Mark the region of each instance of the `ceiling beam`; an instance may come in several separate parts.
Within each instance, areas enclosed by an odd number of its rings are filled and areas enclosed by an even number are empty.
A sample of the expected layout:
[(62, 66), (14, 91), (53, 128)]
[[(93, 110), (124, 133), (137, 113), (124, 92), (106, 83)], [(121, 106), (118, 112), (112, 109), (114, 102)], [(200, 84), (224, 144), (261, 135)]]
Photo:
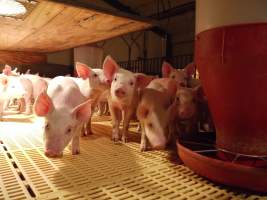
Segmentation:
[[(133, 10), (128, 6), (124, 5), (124, 4), (117, 0), (101, 0), (104, 2), (122, 12), (124, 12), (130, 14), (136, 15), (138, 16), (142, 16), (138, 12)], [(167, 32), (159, 27), (155, 26), (156, 27), (152, 27), (150, 30), (155, 33), (161, 37), (165, 37), (169, 34)]]
[[(168, 33), (163, 29), (157, 26), (154, 26), (149, 30), (161, 37), (166, 39), (166, 57), (171, 57), (172, 55), (172, 44), (171, 35)], [(141, 16), (140, 13), (137, 12), (131, 9), (130, 7), (123, 4), (120, 1), (116, 0), (102, 0), (102, 1), (119, 10), (120, 11), (125, 12), (127, 13), (136, 15)]]
[(148, 18), (137, 14), (128, 12), (124, 12), (123, 10), (114, 11), (110, 9), (95, 5), (96, 4), (90, 3), (90, 1), (76, 0), (38, 0), (41, 1), (49, 1), (57, 3), (59, 3), (74, 7), (92, 10), (106, 14), (107, 14), (120, 17), (127, 18), (143, 22), (146, 22), (152, 24), (157, 23), (151, 19)]
[(171, 8), (167, 10), (165, 10), (159, 13), (155, 13), (155, 14), (149, 16), (149, 17), (157, 20), (161, 20), (172, 17), (182, 14), (189, 11), (194, 11), (195, 9), (195, 2), (191, 2), (184, 4)]

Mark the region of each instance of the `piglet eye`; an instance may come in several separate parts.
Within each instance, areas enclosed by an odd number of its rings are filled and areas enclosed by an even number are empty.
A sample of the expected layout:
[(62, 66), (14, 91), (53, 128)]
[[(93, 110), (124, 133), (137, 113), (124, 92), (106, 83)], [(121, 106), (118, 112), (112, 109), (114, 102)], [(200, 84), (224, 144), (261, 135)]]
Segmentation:
[(152, 123), (148, 123), (148, 127), (151, 128), (153, 128), (153, 124)]
[(175, 79), (175, 75), (172, 75), (171, 78), (174, 79)]
[(66, 132), (66, 134), (70, 134), (72, 130), (70, 127), (69, 127)]
[(96, 78), (98, 75), (96, 74), (92, 75)]
[(48, 122), (45, 126), (45, 130), (49, 130), (50, 128), (50, 126)]
[(132, 87), (134, 83), (133, 82), (132, 80), (130, 83), (130, 84)]
[(114, 78), (114, 81), (117, 81), (117, 78)]

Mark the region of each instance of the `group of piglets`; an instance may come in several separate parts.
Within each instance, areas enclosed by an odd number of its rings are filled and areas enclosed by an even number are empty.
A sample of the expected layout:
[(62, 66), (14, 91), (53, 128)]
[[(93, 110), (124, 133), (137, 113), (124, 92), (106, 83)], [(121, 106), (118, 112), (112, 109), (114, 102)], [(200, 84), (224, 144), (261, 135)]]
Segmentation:
[[(25, 102), (25, 114), (32, 114), (32, 107), (35, 114), (41, 117), (45, 117), (45, 124), (43, 128), (44, 136), (44, 147), (45, 155), (49, 157), (61, 157), (66, 146), (71, 142), (71, 148), (72, 154), (76, 154), (80, 153), (79, 142), (80, 135), (92, 135), (91, 124), (92, 113), (99, 102), (107, 101), (112, 121), (112, 139), (115, 143), (121, 140), (126, 143), (128, 139), (128, 129), (130, 120), (136, 117), (139, 121), (141, 128), (141, 141), (140, 150), (145, 152), (148, 148), (157, 149), (163, 149), (169, 142), (175, 138), (190, 138), (192, 134), (197, 131), (200, 119), (205, 117), (200, 117), (199, 112), (199, 105), (207, 103), (199, 82), (197, 80), (193, 80), (192, 75), (195, 69), (195, 64), (189, 64), (185, 69), (181, 70), (174, 69), (169, 63), (164, 62), (162, 68), (163, 78), (159, 78), (139, 73), (134, 73), (121, 68), (111, 56), (107, 56), (103, 63), (103, 69), (93, 69), (82, 63), (77, 62), (75, 67), (78, 77), (63, 76), (59, 76), (52, 79), (42, 77), (37, 74), (20, 74), (13, 70), (9, 66), (5, 66), (2, 74), (0, 74), (0, 117), (3, 113), (12, 99), (24, 99), (20, 102)], [(119, 130), (121, 121), (123, 125), (122, 131)], [(203, 119), (204, 124), (209, 120)]]
[(19, 101), (21, 106), (19, 110), (21, 112), (25, 111), (26, 114), (32, 114), (32, 103), (42, 91), (46, 90), (48, 83), (50, 79), (48, 78), (42, 78), (37, 74), (34, 75), (29, 73), (21, 74), (17, 72), (17, 69), (12, 70), (12, 69), (9, 65), (5, 65), (4, 69), (0, 75), (0, 120), (3, 115), (9, 104), (10, 104), (15, 100)]

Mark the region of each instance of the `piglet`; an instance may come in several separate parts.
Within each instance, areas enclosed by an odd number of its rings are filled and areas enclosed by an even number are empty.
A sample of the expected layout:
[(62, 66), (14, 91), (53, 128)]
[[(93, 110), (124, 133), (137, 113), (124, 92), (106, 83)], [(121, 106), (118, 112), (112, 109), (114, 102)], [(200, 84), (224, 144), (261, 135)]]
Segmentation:
[(63, 155), (63, 151), (66, 146), (71, 142), (72, 150), (72, 154), (77, 154), (80, 152), (79, 143), (79, 138), (81, 130), (83, 123), (87, 122), (91, 114), (91, 100), (86, 100), (86, 97), (83, 96), (77, 84), (69, 77), (56, 77), (50, 81), (47, 91), (43, 91), (38, 97), (34, 105), (34, 110), (37, 116), (45, 117), (44, 138), (45, 151), (45, 155), (49, 157), (59, 157)]
[(175, 98), (174, 98), (176, 91), (177, 87), (175, 81), (168, 78), (163, 78), (161, 79), (156, 79), (150, 82), (150, 83), (141, 93), (141, 99), (137, 109), (137, 116), (141, 124), (141, 129), (142, 133), (141, 138), (140, 150), (143, 151), (147, 150), (147, 139), (151, 145), (153, 149), (164, 149), (166, 145), (172, 137), (174, 129), (173, 124), (176, 108)]
[(198, 86), (194, 88), (189, 88), (181, 87), (177, 89), (176, 96), (177, 110), (176, 115), (178, 134), (179, 139), (192, 139), (192, 138), (198, 131), (198, 125), (200, 112), (199, 111), (199, 103), (202, 98), (199, 91), (202, 87)]
[(188, 87), (192, 87), (192, 83), (195, 85), (197, 81), (198, 80), (191, 80), (193, 79), (192, 76), (194, 74), (196, 67), (194, 63), (189, 63), (191, 64), (186, 65), (184, 69), (176, 69), (169, 63), (165, 61), (164, 60), (162, 67), (162, 77), (169, 78), (170, 78), (176, 81), (177, 85), (177, 86)]
[[(77, 62), (75, 67), (77, 72), (78, 78), (72, 78), (76, 83), (79, 87), (82, 93), (87, 99), (91, 99), (92, 112), (93, 111), (94, 111), (103, 92), (109, 89), (109, 85), (107, 82), (102, 69), (93, 69), (88, 66), (85, 64), (78, 62)], [(82, 131), (84, 136), (92, 134), (91, 125), (91, 116), (88, 121), (84, 126)]]
[(146, 87), (151, 80), (151, 78), (144, 75), (139, 74), (135, 74), (127, 70), (120, 68), (117, 63), (113, 60), (111, 56), (107, 56), (104, 61), (103, 65), (103, 69), (105, 77), (106, 77), (107, 81), (111, 83), (110, 93), (108, 97), (109, 110), (111, 114), (112, 120), (112, 140), (116, 142), (120, 139), (119, 126), (123, 115), (123, 125), (122, 136), (121, 138), (123, 142), (127, 142), (128, 134), (128, 128), (130, 120), (132, 116), (136, 111), (137, 106), (139, 98), (138, 97), (138, 88), (142, 88)]

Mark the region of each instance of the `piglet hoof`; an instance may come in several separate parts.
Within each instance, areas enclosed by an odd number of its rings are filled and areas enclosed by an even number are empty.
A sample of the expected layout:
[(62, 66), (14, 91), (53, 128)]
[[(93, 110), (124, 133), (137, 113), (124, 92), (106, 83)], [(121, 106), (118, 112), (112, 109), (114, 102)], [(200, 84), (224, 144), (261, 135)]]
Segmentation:
[(127, 143), (128, 142), (128, 138), (124, 136), (122, 136), (122, 141), (123, 143)]
[(140, 152), (145, 152), (147, 150), (145, 145), (140, 145)]
[(26, 111), (25, 114), (27, 115), (31, 115), (33, 113), (30, 111)]
[(87, 136), (92, 135), (93, 135), (93, 132), (91, 131), (87, 131)]
[(141, 132), (141, 126), (139, 124), (137, 127), (137, 132)]
[(207, 123), (206, 122), (203, 126), (204, 131), (208, 132), (211, 131), (210, 125)]
[(118, 143), (119, 142), (119, 138), (115, 136), (112, 136), (112, 139), (111, 139), (114, 143)]
[(80, 149), (79, 148), (75, 148), (73, 149), (72, 150), (72, 155), (75, 155), (80, 154)]

